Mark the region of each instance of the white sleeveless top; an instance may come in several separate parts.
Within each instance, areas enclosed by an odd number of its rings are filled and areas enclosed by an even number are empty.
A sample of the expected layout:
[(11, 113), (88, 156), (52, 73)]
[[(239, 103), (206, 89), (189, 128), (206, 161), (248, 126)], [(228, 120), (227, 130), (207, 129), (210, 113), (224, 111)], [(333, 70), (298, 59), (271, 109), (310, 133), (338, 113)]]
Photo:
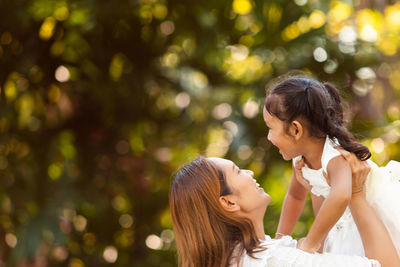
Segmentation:
[[(320, 253), (309, 253), (296, 248), (297, 242), (288, 235), (276, 240), (266, 235), (264, 240), (261, 242), (261, 246), (265, 247), (266, 250), (253, 254), (257, 259), (250, 257), (247, 253), (243, 253), (240, 257), (240, 261), (239, 266), (242, 267), (381, 267), (379, 261), (371, 260), (365, 257), (357, 256), (340, 255), (328, 253), (318, 254)], [(233, 263), (229, 266), (232, 267), (237, 266), (237, 263)]]
[[(325, 198), (329, 195), (330, 191), (330, 187), (325, 178), (323, 173), (327, 174), (327, 168), (328, 164), (331, 159), (341, 155), (339, 151), (333, 147), (339, 145), (337, 140), (331, 140), (327, 135), (325, 142), (321, 159), (322, 168), (318, 170), (312, 169), (306, 165), (302, 168), (302, 172), (304, 177), (310, 184), (312, 188), (310, 192), (317, 196), (322, 196)], [(302, 159), (302, 156), (299, 156), (293, 159), (293, 163), (294, 167), (298, 161)]]
[[(379, 218), (385, 225), (400, 256), (400, 162), (395, 161), (391, 161), (384, 167), (379, 167), (369, 159), (368, 162), (371, 170), (367, 178), (365, 189), (367, 200)], [(330, 230), (324, 244), (324, 252), (328, 252), (333, 254), (365, 256), (361, 238), (349, 208), (347, 207), (342, 216)], [(321, 196), (327, 198), (331, 189), (324, 175), (327, 174), (327, 168), (330, 160), (340, 155), (340, 152), (333, 147), (339, 144), (336, 139), (332, 140), (326, 137), (323, 152), (321, 158), (321, 169), (317, 170), (312, 169), (305, 165), (302, 169), (303, 176), (310, 184), (312, 188), (310, 192), (317, 196)], [(293, 164), (300, 160), (301, 156), (293, 158)]]

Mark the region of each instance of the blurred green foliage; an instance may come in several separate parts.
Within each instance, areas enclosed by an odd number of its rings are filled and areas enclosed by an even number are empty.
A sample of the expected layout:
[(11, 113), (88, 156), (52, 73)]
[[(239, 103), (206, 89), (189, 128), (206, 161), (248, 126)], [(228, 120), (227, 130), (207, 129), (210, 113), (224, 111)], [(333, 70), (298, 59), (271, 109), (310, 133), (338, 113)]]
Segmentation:
[[(169, 184), (177, 168), (200, 154), (226, 157), (251, 170), (274, 200), (267, 212), (265, 223), (267, 233), (273, 234), (276, 228), (282, 201), (291, 176), (290, 162), (284, 162), (266, 138), (267, 133), (261, 114), (266, 83), (295, 68), (336, 84), (349, 104), (348, 125), (373, 152), (373, 159), (380, 164), (399, 158), (400, 116), (400, 65), (399, 56), (400, 4), (370, 4), (374, 1), (353, 1), (281, 0), (186, 1), (170, 0), (116, 0), (112, 1), (70, 0), (1, 0), (0, 6), (0, 266), (176, 266), (176, 255), (168, 202)], [(312, 222), (312, 210), (308, 204), (293, 236), (304, 236)]]

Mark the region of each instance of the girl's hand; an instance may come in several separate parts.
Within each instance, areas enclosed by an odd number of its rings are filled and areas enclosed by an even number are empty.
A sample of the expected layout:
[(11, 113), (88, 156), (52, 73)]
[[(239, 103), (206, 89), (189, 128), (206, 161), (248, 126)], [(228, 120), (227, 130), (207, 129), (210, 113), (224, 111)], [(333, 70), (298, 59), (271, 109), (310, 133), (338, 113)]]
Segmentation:
[(317, 252), (320, 246), (320, 244), (314, 245), (315, 246), (310, 246), (307, 242), (307, 238), (306, 237), (299, 239), (299, 240), (297, 244), (297, 248), (307, 252), (312, 253)]
[(307, 191), (310, 191), (312, 187), (310, 185), (308, 181), (304, 178), (302, 173), (302, 169), (304, 166), (304, 159), (302, 159), (298, 161), (294, 167), (295, 176), (297, 180), (303, 187), (307, 189)]
[(335, 147), (347, 161), (349, 163), (352, 173), (352, 194), (354, 195), (363, 192), (365, 182), (371, 168), (366, 161), (362, 161), (357, 158), (354, 153), (351, 153), (339, 147)]

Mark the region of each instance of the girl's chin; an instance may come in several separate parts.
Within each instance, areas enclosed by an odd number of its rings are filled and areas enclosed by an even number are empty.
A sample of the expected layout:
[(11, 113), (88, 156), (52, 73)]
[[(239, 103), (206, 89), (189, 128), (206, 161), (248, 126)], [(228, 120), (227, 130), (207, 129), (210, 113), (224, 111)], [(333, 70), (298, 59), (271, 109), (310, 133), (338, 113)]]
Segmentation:
[(293, 158), (286, 156), (288, 155), (284, 155), (286, 154), (281, 153), (281, 157), (282, 156), (284, 160), (290, 160)]

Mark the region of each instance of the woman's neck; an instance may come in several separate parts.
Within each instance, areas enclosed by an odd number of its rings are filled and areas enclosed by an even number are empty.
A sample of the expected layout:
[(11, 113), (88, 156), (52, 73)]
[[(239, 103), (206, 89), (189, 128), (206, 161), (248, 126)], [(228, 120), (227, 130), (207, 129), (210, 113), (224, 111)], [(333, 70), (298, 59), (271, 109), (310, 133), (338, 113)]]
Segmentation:
[(259, 240), (265, 240), (265, 237), (264, 224), (262, 220), (260, 221), (256, 221), (258, 222), (254, 223), (255, 231), (256, 235)]
[(265, 239), (264, 222), (263, 221), (266, 209), (265, 208), (263, 213), (260, 212), (249, 214), (246, 216), (244, 216), (251, 220), (252, 224), (253, 224), (255, 233), (258, 239), (262, 240), (266, 240)]
[(325, 138), (319, 138), (311, 137), (306, 141), (304, 145), (305, 149), (303, 155), (306, 165), (312, 169), (319, 169), (322, 167), (321, 163), (321, 159), (324, 147), (325, 142)]

